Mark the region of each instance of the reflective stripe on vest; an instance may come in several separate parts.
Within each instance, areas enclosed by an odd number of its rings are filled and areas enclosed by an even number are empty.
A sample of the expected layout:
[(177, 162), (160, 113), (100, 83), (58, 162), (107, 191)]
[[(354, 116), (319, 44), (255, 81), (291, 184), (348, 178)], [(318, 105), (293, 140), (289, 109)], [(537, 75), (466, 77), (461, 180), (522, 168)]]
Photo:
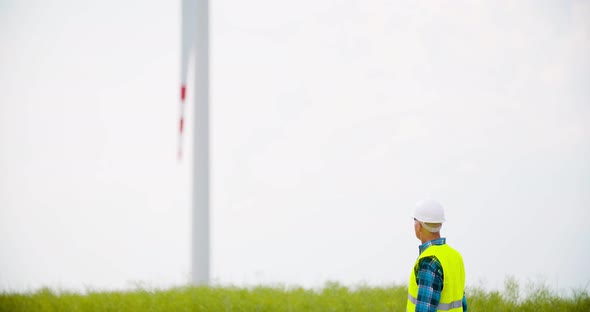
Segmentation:
[[(454, 301), (450, 303), (439, 303), (437, 310), (447, 311), (453, 309), (457, 308), (461, 308), (463, 307), (462, 300), (463, 299), (455, 301)], [(417, 298), (414, 297), (409, 294), (408, 295), (408, 300), (414, 304), (415, 306), (417, 303)]]

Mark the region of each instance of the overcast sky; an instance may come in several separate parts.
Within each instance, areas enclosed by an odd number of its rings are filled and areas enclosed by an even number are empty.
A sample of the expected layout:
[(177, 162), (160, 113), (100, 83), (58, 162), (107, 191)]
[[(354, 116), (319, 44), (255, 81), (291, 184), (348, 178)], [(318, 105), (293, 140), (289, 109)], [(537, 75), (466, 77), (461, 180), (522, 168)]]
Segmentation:
[[(211, 273), (214, 283), (244, 285), (277, 283), (316, 287), (331, 279), (348, 285), (406, 283), (418, 251), (411, 214), (415, 202), (426, 197), (436, 198), (446, 207), (447, 221), (441, 234), (464, 255), (468, 285), (501, 287), (505, 276), (515, 276), (520, 282), (541, 281), (560, 289), (588, 286), (590, 274), (590, 230), (590, 3), (586, 1), (334, 1), (211, 0)], [(0, 289), (26, 290), (45, 286), (70, 289), (100, 288), (119, 289), (142, 285), (162, 287), (185, 284), (190, 279), (190, 154), (180, 164), (176, 158), (180, 61), (180, 1), (30, 1), (0, 0)], [(189, 104), (185, 147), (190, 148), (192, 117)]]

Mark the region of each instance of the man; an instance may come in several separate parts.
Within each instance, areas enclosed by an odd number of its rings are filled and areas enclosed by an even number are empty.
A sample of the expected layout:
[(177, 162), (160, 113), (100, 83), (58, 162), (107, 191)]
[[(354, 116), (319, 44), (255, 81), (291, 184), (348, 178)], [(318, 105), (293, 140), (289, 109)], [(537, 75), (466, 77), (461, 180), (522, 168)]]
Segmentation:
[(464, 264), (461, 255), (447, 244), (445, 238), (440, 236), (440, 230), (445, 219), (443, 207), (437, 202), (433, 200), (425, 200), (416, 204), (414, 212), (414, 228), (416, 237), (422, 242), (419, 248), (419, 256), (411, 273), (408, 289), (407, 311), (418, 312), (448, 311), (455, 312), (467, 311), (467, 304), (464, 292), (465, 280)]

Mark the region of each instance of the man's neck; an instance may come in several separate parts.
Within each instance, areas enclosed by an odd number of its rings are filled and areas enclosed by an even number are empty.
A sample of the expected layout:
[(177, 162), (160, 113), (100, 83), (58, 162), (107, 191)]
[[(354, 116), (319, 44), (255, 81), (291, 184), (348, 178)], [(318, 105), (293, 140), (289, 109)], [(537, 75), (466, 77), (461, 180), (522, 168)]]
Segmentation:
[(435, 239), (439, 239), (441, 236), (440, 237), (440, 232), (435, 233), (431, 233), (430, 232), (426, 233), (422, 233), (424, 234), (421, 236), (421, 243), (423, 244), (427, 242)]

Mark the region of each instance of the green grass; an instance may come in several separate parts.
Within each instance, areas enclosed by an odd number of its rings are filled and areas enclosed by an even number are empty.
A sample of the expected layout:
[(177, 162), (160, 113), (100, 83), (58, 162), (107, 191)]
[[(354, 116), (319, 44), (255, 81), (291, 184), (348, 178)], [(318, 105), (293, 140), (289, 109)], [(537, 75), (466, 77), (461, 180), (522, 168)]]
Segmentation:
[[(335, 283), (327, 283), (323, 289), (315, 290), (293, 287), (268, 287), (264, 286), (248, 288), (228, 287), (181, 287), (164, 290), (149, 290), (141, 289), (123, 292), (90, 291), (85, 294), (66, 292), (57, 292), (46, 288), (30, 293), (0, 293), (0, 311), (405, 311), (407, 288), (403, 286), (379, 287), (358, 287), (351, 289)], [(586, 312), (590, 311), (590, 297), (587, 290), (573, 292), (567, 296), (558, 296), (546, 286), (528, 285), (524, 294), (520, 294), (520, 286), (511, 278), (506, 280), (504, 292), (486, 291), (480, 288), (466, 289), (469, 311), (551, 311)]]

